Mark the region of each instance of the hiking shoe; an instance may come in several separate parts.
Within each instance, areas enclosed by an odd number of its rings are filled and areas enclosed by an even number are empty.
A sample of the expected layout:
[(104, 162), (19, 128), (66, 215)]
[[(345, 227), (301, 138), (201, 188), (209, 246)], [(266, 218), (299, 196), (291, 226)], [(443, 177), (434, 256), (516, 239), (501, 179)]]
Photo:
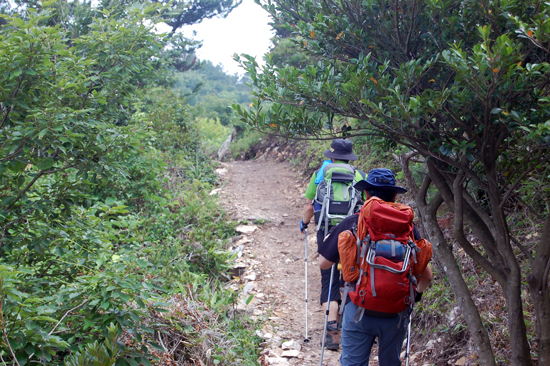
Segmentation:
[[(337, 325), (336, 321), (332, 321), (327, 324), (327, 331), (325, 339), (325, 346), (328, 350), (332, 350), (335, 351), (339, 350), (340, 344), (341, 332)], [(321, 340), (321, 344), (322, 346), (322, 342)]]

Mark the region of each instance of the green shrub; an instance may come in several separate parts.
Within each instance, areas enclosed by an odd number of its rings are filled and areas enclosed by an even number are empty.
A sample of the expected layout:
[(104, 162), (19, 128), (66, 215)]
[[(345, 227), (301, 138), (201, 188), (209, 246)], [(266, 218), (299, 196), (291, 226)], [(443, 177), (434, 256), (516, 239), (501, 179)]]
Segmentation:
[[(24, 15), (5, 18), (7, 23), (0, 27), (0, 97), (0, 148), (3, 158), (0, 162), (0, 325), (0, 357), (4, 364), (87, 365), (147, 365), (162, 355), (163, 347), (158, 342), (159, 328), (184, 335), (192, 331), (161, 323), (159, 314), (170, 313), (172, 296), (190, 281), (198, 278), (217, 300), (214, 310), (217, 319), (228, 319), (235, 297), (222, 290), (231, 254), (225, 250), (225, 243), (234, 233), (235, 224), (228, 219), (210, 192), (218, 180), (208, 156), (201, 148), (201, 128), (190, 115), (186, 100), (163, 88), (142, 89), (142, 85), (152, 85), (166, 70), (154, 60), (162, 44), (162, 37), (152, 31), (148, 24), (155, 21), (153, 9), (140, 6), (128, 8), (123, 17), (106, 10), (77, 32), (55, 24), (59, 15), (51, 4), (37, 10), (29, 7)], [(237, 325), (242, 318), (232, 317), (232, 326), (248, 335), (227, 335), (234, 349), (246, 349), (253, 341), (251, 329)]]
[(216, 153), (231, 133), (231, 128), (222, 125), (218, 118), (214, 119), (208, 118), (199, 118), (197, 122), (198, 127), (200, 131), (201, 139), (202, 146), (204, 151), (209, 155)]
[(240, 134), (237, 135), (237, 139), (230, 144), (231, 157), (235, 158), (246, 155), (251, 149), (255, 145), (259, 142), (261, 138), (265, 135), (257, 131), (252, 129), (247, 128), (243, 130), (242, 129)]

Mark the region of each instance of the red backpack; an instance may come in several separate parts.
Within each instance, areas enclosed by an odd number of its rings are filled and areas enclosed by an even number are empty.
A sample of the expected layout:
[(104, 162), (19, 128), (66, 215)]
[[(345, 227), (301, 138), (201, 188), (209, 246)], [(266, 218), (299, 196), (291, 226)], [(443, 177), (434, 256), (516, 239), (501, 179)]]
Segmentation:
[(391, 202), (386, 202), (374, 196), (366, 202), (361, 209), (358, 220), (358, 226), (351, 231), (347, 230), (339, 235), (338, 245), (343, 277), (346, 282), (342, 311), (345, 304), (345, 298), (349, 295), (352, 302), (360, 308), (379, 313), (398, 313), (413, 305), (415, 296), (414, 292), (418, 280), (424, 271), (432, 255), (431, 244), (424, 239), (415, 242), (413, 235), (413, 224), (414, 212), (408, 205)]

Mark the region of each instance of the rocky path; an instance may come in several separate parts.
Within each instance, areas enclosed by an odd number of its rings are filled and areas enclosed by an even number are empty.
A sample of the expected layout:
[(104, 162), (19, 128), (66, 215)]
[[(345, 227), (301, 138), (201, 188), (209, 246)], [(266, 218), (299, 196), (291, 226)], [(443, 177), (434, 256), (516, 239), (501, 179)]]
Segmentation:
[[(307, 181), (293, 173), (290, 164), (265, 161), (240, 161), (223, 164), (218, 172), (223, 181), (221, 188), (216, 190), (224, 207), (234, 220), (244, 220), (248, 223), (237, 228), (243, 234), (235, 238), (232, 249), (238, 253), (234, 271), (235, 279), (228, 285), (236, 289), (241, 289), (242, 293), (239, 310), (248, 312), (251, 316), (266, 320), (265, 325), (259, 335), (264, 339), (260, 361), (261, 365), (319, 365), (321, 350), (320, 343), (324, 322), (324, 312), (319, 305), (320, 277), (314, 228), (309, 227), (308, 244), (308, 331), (309, 342), (304, 342), (306, 326), (305, 309), (305, 240), (299, 229), (300, 213), (304, 203), (304, 194)], [(326, 350), (323, 365), (339, 365), (338, 360), (340, 353)]]
[[(261, 356), (259, 362), (262, 366), (275, 365), (319, 365), (321, 353), (320, 341), (322, 336), (325, 314), (319, 303), (321, 275), (319, 270), (315, 226), (310, 224), (307, 243), (308, 249), (308, 332), (309, 342), (304, 342), (306, 328), (305, 299), (305, 266), (304, 235), (299, 230), (302, 209), (305, 203), (304, 194), (309, 178), (300, 177), (287, 162), (277, 162), (261, 158), (256, 160), (225, 163), (217, 171), (223, 182), (214, 192), (219, 195), (219, 201), (234, 220), (244, 222), (236, 229), (242, 234), (234, 238), (232, 249), (237, 255), (233, 273), (235, 277), (228, 285), (241, 294), (237, 311), (245, 312), (265, 325), (258, 334), (263, 339)], [(413, 325), (410, 364), (426, 366), (430, 364), (464, 366), (477, 363), (458, 353), (452, 362), (435, 356), (444, 343), (441, 337), (436, 338), (428, 336), (428, 342)], [(323, 365), (338, 366), (341, 351), (336, 352), (325, 350)], [(378, 365), (377, 348), (375, 344), (372, 351), (370, 366)], [(404, 349), (401, 356), (404, 360)]]

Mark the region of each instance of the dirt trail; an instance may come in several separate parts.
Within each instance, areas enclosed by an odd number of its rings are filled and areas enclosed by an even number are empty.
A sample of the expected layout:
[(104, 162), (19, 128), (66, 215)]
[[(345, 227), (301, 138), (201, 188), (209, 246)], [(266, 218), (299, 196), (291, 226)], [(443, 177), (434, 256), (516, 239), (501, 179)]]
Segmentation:
[[(310, 224), (308, 239), (308, 329), (309, 343), (304, 343), (305, 333), (305, 292), (304, 235), (299, 232), (300, 213), (304, 203), (303, 195), (307, 184), (306, 180), (293, 173), (290, 164), (256, 160), (252, 161), (238, 161), (225, 164), (218, 171), (224, 182), (221, 188), (217, 190), (224, 207), (234, 220), (247, 220), (249, 224), (238, 230), (255, 230), (234, 239), (233, 249), (239, 253), (234, 273), (241, 276), (229, 285), (235, 289), (240, 288), (243, 293), (239, 310), (248, 312), (252, 317), (265, 317), (267, 321), (260, 336), (265, 340), (260, 361), (262, 365), (319, 365), (321, 350), (320, 343), (324, 322), (324, 312), (319, 305), (320, 277), (314, 228)], [(340, 353), (326, 350), (323, 365), (339, 365), (338, 360)], [(255, 295), (247, 306), (246, 301), (251, 294)]]

